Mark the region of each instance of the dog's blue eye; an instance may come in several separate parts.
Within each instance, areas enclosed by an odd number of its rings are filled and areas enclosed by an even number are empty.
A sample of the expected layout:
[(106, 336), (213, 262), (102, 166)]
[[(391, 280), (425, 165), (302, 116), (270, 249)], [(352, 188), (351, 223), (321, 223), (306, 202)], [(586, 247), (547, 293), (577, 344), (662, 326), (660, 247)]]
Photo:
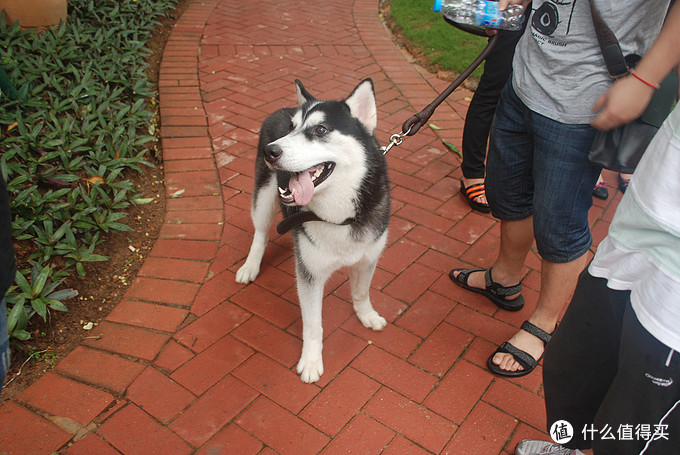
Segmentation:
[(328, 133), (328, 129), (325, 126), (321, 125), (317, 125), (315, 128), (314, 133), (318, 136), (320, 137), (323, 136)]

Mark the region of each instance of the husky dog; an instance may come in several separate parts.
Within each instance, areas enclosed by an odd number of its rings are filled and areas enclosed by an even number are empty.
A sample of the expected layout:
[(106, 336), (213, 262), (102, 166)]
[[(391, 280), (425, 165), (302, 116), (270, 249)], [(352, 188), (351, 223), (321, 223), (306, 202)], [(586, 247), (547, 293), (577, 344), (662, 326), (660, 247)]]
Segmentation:
[(385, 246), (390, 212), (389, 184), (385, 159), (373, 133), (377, 123), (377, 111), (372, 80), (366, 79), (357, 85), (345, 101), (321, 101), (310, 95), (299, 80), (295, 80), (300, 107), (280, 109), (267, 118), (262, 125), (256, 160), (255, 186), (252, 207), (252, 218), (255, 229), (254, 237), (247, 259), (236, 275), (236, 281), (246, 284), (257, 277), (278, 201), (285, 219), (277, 226), (280, 234), (292, 229), (296, 262), (297, 288), (303, 323), (303, 347), (297, 370), (304, 382), (316, 382), (324, 371), (322, 357), (322, 302), (325, 283), (332, 273), (344, 266), (348, 266), (354, 310), (364, 326), (376, 330), (383, 330), (387, 321), (374, 310), (369, 298), (369, 289), (377, 261)]

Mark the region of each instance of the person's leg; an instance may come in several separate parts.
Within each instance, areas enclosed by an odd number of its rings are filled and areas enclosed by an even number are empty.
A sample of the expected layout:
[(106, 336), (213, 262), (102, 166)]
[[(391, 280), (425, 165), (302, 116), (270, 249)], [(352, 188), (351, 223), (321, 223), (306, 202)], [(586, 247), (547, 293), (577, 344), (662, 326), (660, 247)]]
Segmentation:
[(463, 159), (461, 166), (464, 182), (466, 186), (477, 183), (482, 183), (485, 175), (485, 164), (487, 145), (492, 121), (501, 92), (511, 73), (515, 46), (522, 33), (500, 30), (494, 46), (484, 63), (484, 69), (477, 88), (472, 98), (466, 115), (462, 139), (462, 151)]
[(573, 425), (574, 433), (572, 440), (564, 445), (573, 449), (590, 449), (593, 441), (586, 438), (582, 430), (593, 423), (597, 412), (617, 372), (621, 332), (624, 310), (631, 292), (610, 290), (605, 279), (593, 277), (585, 269), (580, 276), (572, 299), (562, 321), (545, 351), (543, 374), (548, 432), (555, 421), (564, 420)]
[[(528, 253), (534, 241), (533, 234), (533, 224), (532, 217), (519, 220), (501, 221), (501, 240), (498, 254), (496, 259), (492, 266), (494, 282), (506, 286), (513, 286), (520, 282), (522, 278), (522, 270)], [(485, 273), (482, 271), (470, 273), (467, 283), (472, 287), (477, 288), (483, 288), (485, 285)], [(507, 296), (507, 299), (513, 299), (517, 297), (519, 293)]]
[[(617, 372), (623, 314), (630, 295), (628, 291), (615, 291), (607, 289), (607, 280), (593, 277), (585, 269), (580, 276), (572, 299), (559, 327), (546, 348), (543, 371), (543, 378), (547, 419), (546, 430), (553, 439), (562, 442), (561, 447), (548, 440), (526, 440), (518, 444), (515, 454), (534, 455), (548, 453), (574, 453), (570, 450), (578, 449), (588, 455), (592, 455), (592, 441), (587, 437), (588, 433), (583, 431), (593, 424), (597, 412)], [(562, 425), (555, 425), (560, 421), (566, 421), (571, 427), (571, 432), (567, 429), (562, 432)]]
[[(593, 429), (597, 430), (593, 443), (593, 447), (598, 455), (639, 454), (649, 442), (647, 454), (665, 455), (678, 454), (680, 445), (680, 354), (660, 342), (641, 325), (629, 303), (625, 310), (619, 354), (618, 371), (595, 417)], [(608, 429), (615, 437), (609, 439)], [(654, 437), (654, 433), (658, 434), (658, 439), (651, 441)]]
[(485, 72), (470, 102), (465, 119), (462, 141), (462, 161), (461, 166), (464, 182), (466, 187), (476, 183), (482, 183), (484, 178), (486, 154), (489, 132), (491, 124), (498, 100), (498, 94), (483, 85)]
[[(595, 130), (588, 125), (565, 125), (531, 112), (533, 154), (532, 159), (534, 237), (542, 259), (541, 290), (536, 309), (527, 321), (549, 334), (554, 330), (559, 316), (571, 297), (579, 275), (586, 264), (586, 254), (592, 242), (588, 221), (588, 211), (592, 204), (592, 190), (599, 174), (599, 169), (588, 161), (588, 152)], [(515, 348), (528, 354), (537, 361), (545, 350), (544, 341), (525, 330), (521, 330), (507, 342)], [(490, 361), (501, 370), (512, 373), (525, 369), (513, 354), (506, 352), (497, 352)]]
[[(502, 93), (492, 128), (486, 179), (487, 194), (493, 215), (501, 221), (501, 241), (497, 257), (492, 267), (494, 282), (504, 286), (514, 286), (520, 282), (524, 262), (533, 242), (532, 202), (533, 194), (532, 166), (531, 158), (533, 153), (530, 135), (527, 130), (527, 120), (524, 116), (524, 108), (512, 89), (512, 84), (509, 80)], [(466, 283), (469, 287), (483, 289), (485, 285), (485, 271), (480, 271), (469, 274)], [(452, 277), (456, 283), (459, 275), (459, 271), (452, 271)], [(507, 299), (517, 298), (518, 294), (506, 296)]]
[[(472, 194), (477, 195), (474, 200), (479, 203), (488, 205), (483, 185), (485, 174), (486, 153), (490, 129), (501, 91), (512, 71), (512, 61), (516, 45), (523, 31), (514, 31), (501, 30), (491, 51), (485, 60), (483, 73), (471, 101), (466, 115), (462, 139), (462, 158), (461, 168), (463, 175), (461, 180), (462, 190), (472, 187), (479, 188)], [(483, 207), (483, 211), (488, 211), (488, 207)]]
[[(583, 271), (588, 258), (584, 255), (577, 259), (566, 263), (556, 263), (542, 260), (541, 281), (541, 291), (536, 309), (527, 320), (547, 333), (552, 333), (556, 326), (558, 318), (572, 296), (579, 274)], [(541, 357), (545, 349), (544, 342), (527, 331), (519, 330), (508, 342), (537, 360)], [(501, 370), (515, 372), (523, 368), (510, 353), (498, 353), (493, 356), (492, 362), (499, 366)]]

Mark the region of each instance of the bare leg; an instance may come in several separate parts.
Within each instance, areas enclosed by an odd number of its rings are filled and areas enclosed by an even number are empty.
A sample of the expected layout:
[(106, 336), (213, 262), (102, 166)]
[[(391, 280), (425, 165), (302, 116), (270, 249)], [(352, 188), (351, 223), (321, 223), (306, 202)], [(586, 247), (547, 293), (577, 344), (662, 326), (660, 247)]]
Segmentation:
[[(536, 310), (529, 318), (530, 322), (549, 333), (553, 333), (559, 315), (568, 303), (576, 286), (579, 275), (587, 263), (587, 254), (577, 259), (566, 263), (554, 263), (542, 260), (541, 291)], [(521, 329), (508, 341), (516, 347), (526, 352), (536, 359), (540, 358), (544, 350), (542, 341)], [(514, 359), (512, 355), (505, 353), (497, 353), (492, 361), (503, 370), (516, 371), (523, 368)]]
[[(493, 280), (498, 283), (504, 286), (513, 286), (520, 282), (522, 278), (522, 271), (526, 257), (533, 243), (533, 218), (529, 217), (521, 220), (511, 221), (501, 221), (501, 242), (498, 256), (493, 266)], [(468, 284), (473, 287), (481, 288), (485, 288), (485, 281), (484, 272), (479, 272), (471, 274), (468, 280)], [(518, 294), (506, 297), (513, 300)]]
[[(586, 265), (587, 258), (585, 255), (569, 263), (554, 263), (542, 261), (541, 294), (535, 311), (529, 318), (530, 322), (549, 333), (554, 330), (559, 315), (571, 297), (580, 273)], [(493, 280), (505, 286), (512, 286), (519, 282), (526, 257), (533, 243), (533, 217), (512, 221), (501, 221), (501, 243), (498, 257), (493, 266)], [(542, 341), (530, 334), (521, 330), (508, 341), (517, 348), (526, 352), (536, 359), (542, 355), (544, 348)], [(503, 370), (516, 371), (522, 368), (510, 354), (501, 353), (494, 355), (493, 362)], [(470, 275), (468, 282), (470, 286), (482, 288), (485, 286), (484, 272), (478, 272)], [(511, 299), (518, 295), (507, 296)]]

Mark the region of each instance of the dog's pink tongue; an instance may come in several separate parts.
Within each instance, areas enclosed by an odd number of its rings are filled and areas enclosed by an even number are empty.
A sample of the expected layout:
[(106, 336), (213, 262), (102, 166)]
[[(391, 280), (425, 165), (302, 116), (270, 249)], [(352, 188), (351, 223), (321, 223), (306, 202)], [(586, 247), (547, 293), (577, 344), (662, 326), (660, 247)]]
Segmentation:
[(294, 199), (297, 205), (303, 206), (308, 204), (312, 199), (314, 191), (314, 184), (312, 180), (311, 173), (306, 171), (292, 175), (289, 181), (289, 188), (293, 193)]

